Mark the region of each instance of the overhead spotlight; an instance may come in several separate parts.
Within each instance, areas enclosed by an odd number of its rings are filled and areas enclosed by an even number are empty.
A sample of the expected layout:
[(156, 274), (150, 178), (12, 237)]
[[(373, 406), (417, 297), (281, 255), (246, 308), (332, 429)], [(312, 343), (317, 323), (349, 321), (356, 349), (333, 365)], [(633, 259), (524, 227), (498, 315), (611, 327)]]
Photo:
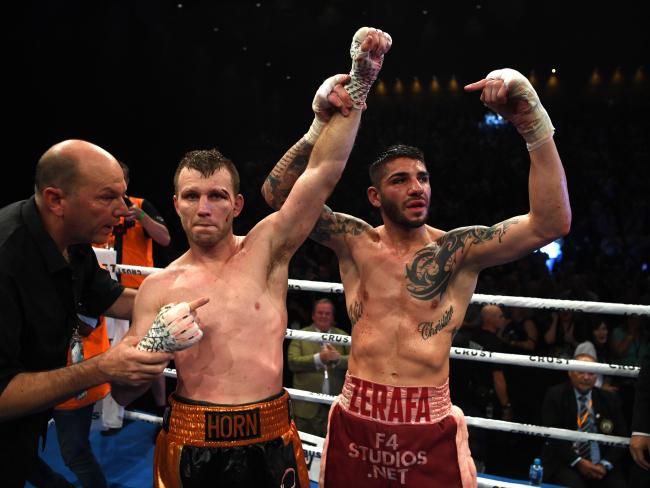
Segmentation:
[(432, 92), (436, 93), (440, 91), (440, 84), (436, 76), (433, 76), (430, 84), (430, 88)]
[(599, 85), (601, 82), (601, 76), (598, 69), (594, 68), (589, 81), (591, 85)]
[(557, 72), (556, 68), (552, 68), (551, 71), (552, 74), (556, 74)]
[(617, 67), (612, 76), (612, 84), (619, 84), (623, 82), (623, 76), (622, 71), (620, 67)]
[(384, 80), (379, 80), (379, 81), (376, 86), (376, 93), (383, 96), (384, 95), (386, 94), (386, 87), (384, 82), (382, 81)]
[(414, 77), (412, 84), (411, 89), (413, 93), (419, 93), (422, 91), (422, 87), (418, 77)]
[(456, 79), (455, 75), (452, 74), (452, 76), (449, 82), (449, 87), (450, 91), (454, 92), (458, 91), (459, 87), (458, 81)]
[(400, 94), (404, 93), (403, 92), (403, 85), (402, 81), (398, 78), (397, 78), (395, 83), (394, 88), (395, 93)]
[(181, 9), (183, 8), (183, 4), (182, 3), (178, 3), (177, 6), (177, 8)]

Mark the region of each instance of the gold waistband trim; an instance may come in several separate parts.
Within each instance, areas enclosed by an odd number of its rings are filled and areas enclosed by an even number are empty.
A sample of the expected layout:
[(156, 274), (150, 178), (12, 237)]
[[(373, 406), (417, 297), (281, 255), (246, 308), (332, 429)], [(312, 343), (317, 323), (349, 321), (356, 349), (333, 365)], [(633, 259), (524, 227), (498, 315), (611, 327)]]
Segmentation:
[(168, 439), (173, 442), (200, 447), (232, 447), (264, 442), (280, 437), (290, 429), (289, 396), (285, 390), (278, 398), (269, 401), (240, 405), (207, 405), (187, 403), (173, 396), (170, 397), (171, 412), (169, 416)]

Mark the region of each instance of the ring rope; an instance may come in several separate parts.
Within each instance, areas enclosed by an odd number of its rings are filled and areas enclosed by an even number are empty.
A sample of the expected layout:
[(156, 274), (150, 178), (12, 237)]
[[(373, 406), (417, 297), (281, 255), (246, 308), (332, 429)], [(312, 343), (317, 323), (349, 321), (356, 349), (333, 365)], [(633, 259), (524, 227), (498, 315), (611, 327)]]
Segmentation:
[[(596, 441), (601, 444), (616, 447), (628, 448), (630, 439), (626, 437), (614, 436), (596, 433), (579, 432), (567, 429), (540, 426), (479, 417), (465, 416), (467, 425), (490, 430), (497, 430), (517, 434), (533, 435), (533, 436), (571, 441)], [(292, 399), (325, 404), (332, 404), (336, 397), (329, 395), (290, 388), (285, 388)], [(131, 418), (152, 423), (161, 423), (161, 419), (153, 415), (137, 412), (125, 411), (125, 418)], [(166, 373), (171, 370), (165, 369)]]
[[(528, 308), (566, 310), (570, 310), (578, 312), (599, 313), (622, 315), (635, 315), (650, 316), (650, 306), (646, 305), (626, 304), (601, 302), (520, 297), (497, 295), (474, 294), (469, 302), (476, 304), (498, 304), (506, 306), (515, 306)], [(310, 291), (327, 293), (342, 294), (344, 290), (342, 285), (337, 283), (289, 279), (287, 287), (291, 290)], [(110, 271), (122, 274), (140, 275), (145, 276), (161, 270), (160, 268), (110, 264), (108, 267)]]
[[(596, 373), (614, 376), (637, 377), (641, 368), (637, 366), (587, 362), (553, 357), (491, 352), (490, 351), (453, 347), (451, 347), (450, 357), (459, 359), (497, 363), (557, 370), (568, 370)], [(303, 340), (311, 342), (318, 342), (331, 343), (337, 345), (349, 346), (353, 343), (351, 336), (345, 335), (286, 329), (285, 338), (296, 340)]]

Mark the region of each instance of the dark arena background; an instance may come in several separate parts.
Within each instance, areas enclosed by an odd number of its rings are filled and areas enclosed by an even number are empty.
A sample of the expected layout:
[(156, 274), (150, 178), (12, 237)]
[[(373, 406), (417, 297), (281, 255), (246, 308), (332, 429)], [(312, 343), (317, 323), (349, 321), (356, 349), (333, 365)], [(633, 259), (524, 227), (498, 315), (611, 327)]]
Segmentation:
[[(3, 117), (5, 189), (0, 206), (31, 196), (35, 161), (53, 144), (68, 138), (86, 139), (103, 147), (132, 168), (129, 193), (149, 199), (164, 216), (173, 238), (169, 249), (156, 249), (156, 266), (164, 267), (188, 248), (172, 203), (172, 176), (185, 151), (218, 147), (240, 170), (245, 206), (235, 225), (235, 233), (245, 233), (270, 211), (259, 194), (265, 177), (283, 153), (307, 131), (312, 120), (311, 101), (318, 86), (327, 76), (350, 71), (349, 46), (352, 35), (361, 26), (374, 26), (390, 33), (394, 43), (371, 93), (357, 141), (344, 174), (330, 201), (332, 208), (378, 224), (366, 197), (368, 163), (385, 147), (396, 142), (422, 147), (432, 179), (430, 224), (445, 230), (472, 224), (490, 225), (528, 210), (527, 178), (529, 166), (525, 143), (510, 125), (496, 123), (474, 93), (464, 93), (463, 86), (498, 68), (511, 67), (529, 77), (556, 127), (555, 140), (566, 171), (573, 214), (572, 232), (559, 243), (562, 254), (552, 263), (547, 254), (536, 253), (511, 264), (485, 270), (478, 281), (477, 293), (614, 302), (650, 305), (650, 199), (649, 46), (647, 16), (641, 15), (637, 2), (499, 1), (314, 1), (302, 0), (216, 1), (117, 0), (89, 1), (18, 1), (4, 17)], [(484, 460), (488, 474), (524, 479), (543, 442), (539, 438), (488, 431), (495, 447)], [(335, 256), (326, 248), (307, 241), (292, 260), (290, 278), (341, 282)], [(514, 420), (540, 424), (540, 408), (545, 389), (566, 379), (566, 373), (513, 367), (512, 383), (538, 401)], [(310, 303), (321, 294), (289, 292), (289, 324), (298, 329), (310, 324)], [(559, 353), (542, 339), (551, 321), (551, 311), (534, 311), (532, 317), (540, 334), (534, 354), (554, 356)], [(621, 377), (618, 389), (628, 421), (632, 406), (632, 383)], [(343, 298), (335, 296), (337, 326), (350, 331)], [(582, 340), (596, 317), (575, 313)], [(610, 332), (627, 326), (625, 316), (607, 315)], [(470, 306), (466, 319), (468, 328), (478, 324), (477, 309)], [(643, 341), (650, 336), (648, 317), (640, 319)], [(612, 352), (612, 363), (621, 363)]]

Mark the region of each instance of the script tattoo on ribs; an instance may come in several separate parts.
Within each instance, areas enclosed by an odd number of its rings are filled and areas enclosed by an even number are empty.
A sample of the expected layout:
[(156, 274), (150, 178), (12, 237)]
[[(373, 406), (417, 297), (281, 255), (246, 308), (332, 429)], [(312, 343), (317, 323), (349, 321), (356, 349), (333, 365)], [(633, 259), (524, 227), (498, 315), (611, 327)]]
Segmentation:
[(406, 264), (406, 287), (413, 298), (420, 300), (429, 300), (437, 296), (442, 296), (446, 290), (456, 262), (458, 251), (465, 252), (470, 246), (477, 245), (497, 239), (500, 244), (508, 228), (518, 222), (518, 218), (513, 218), (490, 227), (477, 226), (460, 228), (447, 233), (434, 242), (417, 251), (410, 265)]
[(453, 306), (450, 306), (449, 309), (444, 312), (442, 317), (438, 321), (434, 327), (433, 322), (422, 322), (416, 327), (421, 334), (423, 339), (426, 340), (433, 336), (439, 332), (445, 327), (449, 324), (453, 315)]

